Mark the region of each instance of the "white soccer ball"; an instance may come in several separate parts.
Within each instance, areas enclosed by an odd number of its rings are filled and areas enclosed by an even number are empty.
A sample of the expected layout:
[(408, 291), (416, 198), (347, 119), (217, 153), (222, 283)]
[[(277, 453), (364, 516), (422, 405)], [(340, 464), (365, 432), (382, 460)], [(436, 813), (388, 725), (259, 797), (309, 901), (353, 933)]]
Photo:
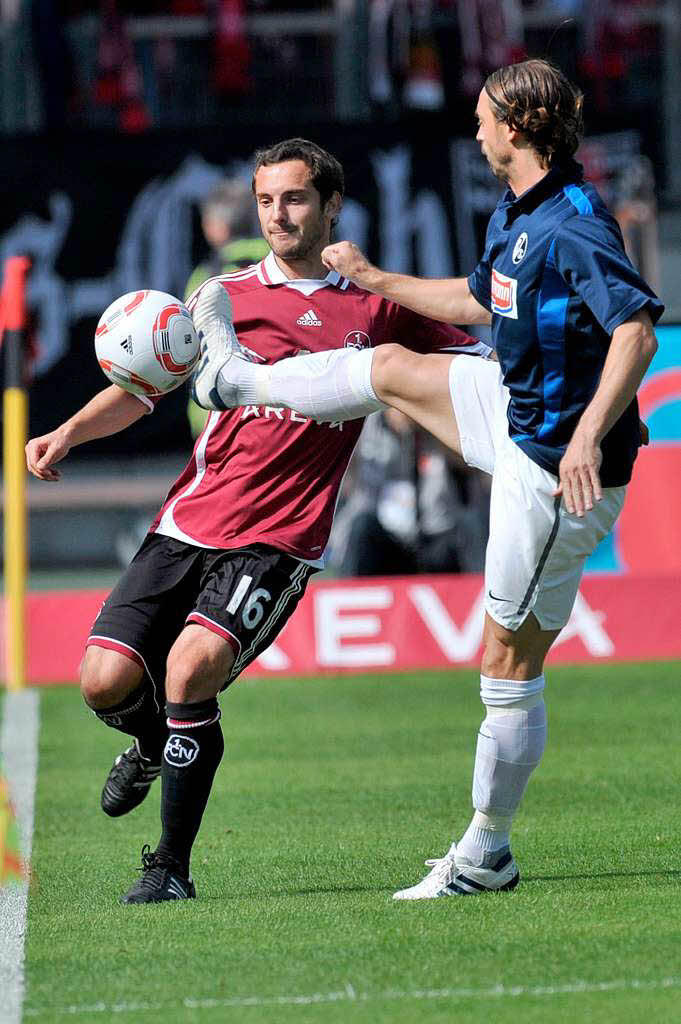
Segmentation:
[(141, 290), (128, 293), (115, 300), (102, 314), (95, 332), (95, 349), (99, 364), (110, 381), (133, 394), (159, 396), (178, 387), (189, 377), (199, 357), (200, 345), (189, 311), (181, 301), (168, 293), (152, 290)]

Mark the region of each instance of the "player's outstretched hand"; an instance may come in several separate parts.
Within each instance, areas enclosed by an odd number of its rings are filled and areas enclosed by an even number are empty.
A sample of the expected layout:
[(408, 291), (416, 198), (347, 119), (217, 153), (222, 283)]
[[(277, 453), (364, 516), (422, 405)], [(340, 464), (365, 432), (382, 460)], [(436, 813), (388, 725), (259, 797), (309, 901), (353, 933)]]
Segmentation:
[(585, 436), (576, 430), (559, 465), (559, 483), (553, 495), (563, 497), (567, 511), (580, 517), (593, 508), (594, 502), (602, 500), (602, 490), (599, 473), (602, 460), (602, 453), (599, 444)]
[(43, 481), (58, 481), (62, 475), (58, 471), (51, 467), (65, 457), (70, 449), (70, 445), (65, 442), (61, 433), (56, 430), (45, 435), (29, 440), (25, 449), (27, 467), (30, 473)]
[(321, 253), (322, 262), (331, 270), (335, 270), (342, 276), (346, 277), (359, 284), (366, 283), (366, 277), (377, 269), (372, 266), (359, 248), (354, 243), (347, 241), (342, 241), (326, 246)]

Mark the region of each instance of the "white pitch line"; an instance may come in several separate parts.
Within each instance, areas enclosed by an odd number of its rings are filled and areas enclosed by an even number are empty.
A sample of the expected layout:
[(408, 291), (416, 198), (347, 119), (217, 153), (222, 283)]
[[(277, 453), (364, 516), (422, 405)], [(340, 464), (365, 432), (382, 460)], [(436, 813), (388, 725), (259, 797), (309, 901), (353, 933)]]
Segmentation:
[(378, 991), (374, 993), (357, 991), (349, 981), (342, 989), (330, 992), (291, 995), (212, 998), (185, 998), (166, 1002), (120, 1002), (26, 1008), (24, 1018), (48, 1015), (64, 1015), (160, 1012), (171, 1013), (186, 1009), (197, 1010), (294, 1005), (301, 1006), (341, 1002), (374, 1002), (424, 1000), (458, 1001), (475, 998), (483, 1000), (492, 999), (527, 997), (545, 998), (563, 995), (579, 995), (587, 993), (606, 993), (616, 991), (650, 991), (681, 988), (681, 977), (670, 977), (650, 980), (634, 979), (619, 979), (608, 981), (577, 981), (558, 985), (536, 986), (513, 986), (497, 985), (487, 988), (451, 988)]
[[(16, 813), (22, 853), (26, 863), (30, 863), (33, 830), (35, 789), (38, 757), (39, 698), (36, 690), (5, 693), (0, 741), (0, 769), (7, 783), (10, 797)], [(24, 973), (25, 942), (28, 895), (28, 880), (0, 887), (0, 991), (2, 998), (0, 1005), (0, 1024), (21, 1024), (25, 984)]]

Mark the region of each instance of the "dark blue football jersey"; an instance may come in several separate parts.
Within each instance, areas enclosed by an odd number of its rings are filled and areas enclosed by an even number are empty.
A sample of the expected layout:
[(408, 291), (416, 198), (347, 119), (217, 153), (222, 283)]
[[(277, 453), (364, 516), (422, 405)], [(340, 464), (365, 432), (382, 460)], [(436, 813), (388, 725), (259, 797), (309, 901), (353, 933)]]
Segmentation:
[[(626, 257), (620, 229), (594, 187), (583, 180), (580, 165), (575, 163), (553, 170), (519, 198), (508, 189), (489, 220), (484, 256), (467, 282), (477, 301), (492, 313), (492, 336), (510, 397), (508, 412), (510, 436), (534, 462), (557, 475), (559, 463), (580, 417), (597, 389), (613, 330), (644, 307), (655, 323), (665, 308)], [(603, 458), (600, 477), (604, 487), (628, 483), (639, 444), (638, 407), (635, 398), (601, 443)]]

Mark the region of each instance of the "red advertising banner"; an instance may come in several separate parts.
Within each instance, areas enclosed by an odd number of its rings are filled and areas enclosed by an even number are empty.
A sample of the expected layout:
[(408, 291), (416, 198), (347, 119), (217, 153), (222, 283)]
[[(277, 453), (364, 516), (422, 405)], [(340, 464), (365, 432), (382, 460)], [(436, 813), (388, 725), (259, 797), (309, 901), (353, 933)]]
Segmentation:
[[(414, 576), (312, 583), (298, 609), (276, 641), (245, 673), (252, 676), (303, 675), (349, 672), (378, 672), (477, 665), (485, 606), (481, 576)], [(678, 627), (678, 610), (681, 606), (681, 577), (656, 575), (642, 576), (604, 574), (585, 576), (570, 620), (552, 650), (549, 660), (555, 663), (681, 658), (681, 631)], [(35, 593), (28, 597), (28, 675), (30, 683), (50, 683), (76, 680), (87, 633), (106, 594), (100, 591)]]

